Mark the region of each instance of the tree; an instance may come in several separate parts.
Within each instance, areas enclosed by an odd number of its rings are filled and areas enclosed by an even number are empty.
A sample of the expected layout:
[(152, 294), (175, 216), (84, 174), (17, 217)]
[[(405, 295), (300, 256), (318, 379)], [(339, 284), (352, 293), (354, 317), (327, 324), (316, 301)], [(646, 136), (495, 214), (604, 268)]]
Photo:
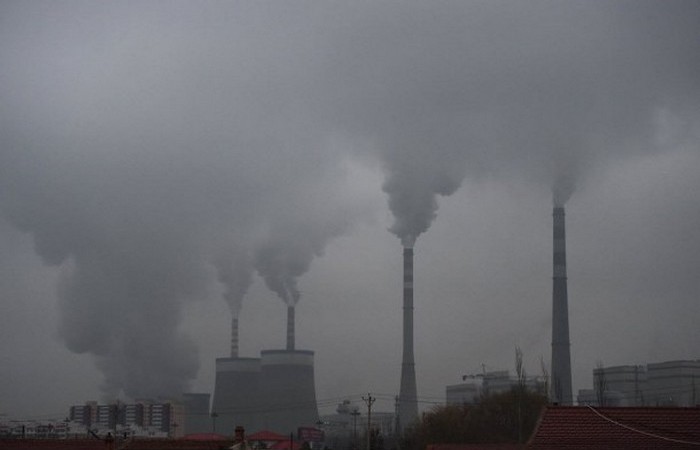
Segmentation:
[(478, 405), (450, 405), (437, 407), (425, 414), (419, 422), (404, 433), (401, 448), (411, 450), (424, 450), (428, 444), (499, 443), (517, 443), (531, 434), (543, 408), (547, 403), (547, 398), (542, 394), (525, 389), (521, 392), (517, 386), (508, 392), (483, 396)]

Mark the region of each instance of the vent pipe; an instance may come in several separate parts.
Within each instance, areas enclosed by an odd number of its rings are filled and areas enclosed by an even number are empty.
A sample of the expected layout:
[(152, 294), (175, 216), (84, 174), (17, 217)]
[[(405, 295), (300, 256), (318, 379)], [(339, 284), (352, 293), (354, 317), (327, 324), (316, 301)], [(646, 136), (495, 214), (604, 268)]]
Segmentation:
[(552, 401), (561, 405), (573, 405), (569, 331), (566, 256), (565, 215), (564, 206), (554, 206), (553, 211), (553, 301), (551, 387)]

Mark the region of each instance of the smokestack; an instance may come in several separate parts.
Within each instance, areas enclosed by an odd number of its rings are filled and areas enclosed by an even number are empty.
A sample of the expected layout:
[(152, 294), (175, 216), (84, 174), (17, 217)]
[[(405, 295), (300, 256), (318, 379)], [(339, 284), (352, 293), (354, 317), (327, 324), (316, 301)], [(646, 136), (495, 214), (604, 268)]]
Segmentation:
[(554, 206), (553, 211), (553, 305), (552, 340), (551, 387), (552, 401), (562, 405), (573, 405), (569, 329), (566, 260), (565, 215), (564, 206)]
[(239, 335), (238, 326), (238, 317), (234, 316), (232, 319), (231, 327), (232, 327), (231, 341), (231, 345), (230, 358), (238, 358), (239, 354), (239, 342), (238, 333)]
[(286, 349), (290, 351), (295, 350), (295, 310), (294, 306), (288, 306), (287, 313), (287, 342)]
[(415, 370), (413, 343), (413, 248), (405, 248), (403, 252), (404, 269), (403, 274), (404, 281), (403, 296), (403, 356), (399, 400), (399, 426), (404, 427), (408, 426), (418, 418), (417, 399), (417, 392)]

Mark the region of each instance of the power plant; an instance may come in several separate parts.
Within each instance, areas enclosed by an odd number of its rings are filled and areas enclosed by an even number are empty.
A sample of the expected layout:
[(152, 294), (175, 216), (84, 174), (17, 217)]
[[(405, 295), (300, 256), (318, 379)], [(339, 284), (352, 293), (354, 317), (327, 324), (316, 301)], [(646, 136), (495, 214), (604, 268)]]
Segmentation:
[(299, 426), (314, 427), (319, 419), (316, 399), (314, 373), (314, 351), (295, 349), (294, 314), (294, 306), (289, 306), (287, 310), (287, 348), (283, 350), (262, 350), (260, 358), (242, 358), (238, 356), (238, 319), (232, 320), (231, 358), (217, 358), (212, 418), (219, 430), (224, 433), (232, 433), (236, 426), (242, 426), (248, 430), (268, 430), (283, 434), (296, 431)]
[[(314, 351), (297, 350), (295, 346), (295, 306), (287, 304), (286, 348), (282, 350), (262, 350), (259, 358), (243, 358), (239, 356), (238, 333), (238, 319), (234, 317), (231, 323), (231, 357), (216, 359), (216, 375), (212, 413), (222, 431), (231, 431), (238, 425), (250, 430), (266, 429), (284, 434), (303, 426), (314, 426), (319, 418), (316, 400), (314, 373)], [(563, 206), (555, 204), (553, 211), (553, 263), (551, 393), (552, 401), (561, 405), (573, 405), (568, 309), (566, 258), (565, 214)], [(409, 426), (418, 419), (418, 406), (414, 351), (414, 316), (413, 280), (414, 248), (404, 245), (403, 250), (403, 305), (402, 364), (397, 409), (397, 424), (399, 430)]]
[(569, 328), (566, 256), (565, 210), (563, 206), (555, 205), (553, 209), (553, 285), (552, 298), (553, 302), (552, 329), (551, 391), (552, 401), (561, 405), (573, 405)]
[(413, 248), (404, 247), (403, 252), (403, 353), (399, 397), (398, 418), (400, 427), (405, 427), (409, 425), (418, 418), (416, 377), (415, 370), (413, 328)]

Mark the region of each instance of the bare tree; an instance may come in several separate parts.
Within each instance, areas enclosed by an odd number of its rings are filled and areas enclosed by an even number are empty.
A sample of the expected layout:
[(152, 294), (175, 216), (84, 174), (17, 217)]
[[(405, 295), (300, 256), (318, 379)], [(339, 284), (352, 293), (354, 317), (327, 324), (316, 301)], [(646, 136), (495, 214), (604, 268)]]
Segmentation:
[(599, 360), (596, 365), (596, 369), (594, 371), (594, 381), (595, 391), (599, 407), (600, 406), (606, 406), (606, 397), (607, 385), (606, 378), (605, 369), (601, 360)]
[(549, 397), (549, 373), (543, 356), (540, 356), (540, 367), (542, 379), (542, 394)]

